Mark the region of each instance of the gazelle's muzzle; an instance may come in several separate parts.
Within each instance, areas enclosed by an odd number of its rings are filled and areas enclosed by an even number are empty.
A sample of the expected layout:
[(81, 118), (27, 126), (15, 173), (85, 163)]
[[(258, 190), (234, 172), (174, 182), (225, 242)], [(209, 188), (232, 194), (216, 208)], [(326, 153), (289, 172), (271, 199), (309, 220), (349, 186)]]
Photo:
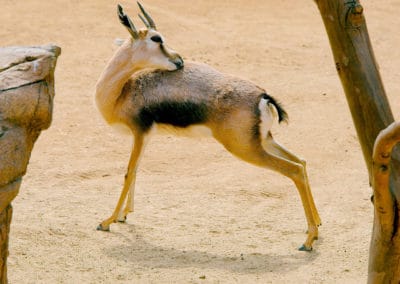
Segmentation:
[(169, 61), (175, 65), (177, 69), (181, 69), (184, 65), (184, 62), (182, 58), (179, 54), (165, 46), (166, 45), (161, 44), (160, 47), (164, 55), (168, 57)]
[(184, 62), (180, 55), (177, 54), (176, 56), (177, 57), (172, 60), (170, 60), (174, 65), (175, 63), (175, 65), (177, 69), (178, 70), (184, 67)]

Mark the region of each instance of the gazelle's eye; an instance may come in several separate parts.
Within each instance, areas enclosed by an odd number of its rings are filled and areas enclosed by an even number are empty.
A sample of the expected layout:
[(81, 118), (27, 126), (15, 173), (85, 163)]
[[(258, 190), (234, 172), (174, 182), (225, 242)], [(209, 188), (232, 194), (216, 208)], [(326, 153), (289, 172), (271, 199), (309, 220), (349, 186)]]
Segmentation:
[(150, 39), (153, 41), (158, 43), (162, 43), (162, 38), (160, 36), (156, 35), (154, 37), (153, 35)]

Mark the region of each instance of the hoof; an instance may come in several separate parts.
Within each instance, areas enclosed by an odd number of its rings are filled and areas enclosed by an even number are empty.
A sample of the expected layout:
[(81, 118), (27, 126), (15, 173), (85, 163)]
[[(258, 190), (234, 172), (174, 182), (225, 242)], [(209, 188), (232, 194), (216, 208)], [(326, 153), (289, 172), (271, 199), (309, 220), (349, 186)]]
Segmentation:
[(102, 224), (99, 224), (96, 229), (99, 231), (110, 231), (110, 230), (109, 226), (105, 227), (102, 226)]
[(300, 251), (304, 251), (311, 252), (312, 251), (312, 247), (308, 247), (303, 244), (302, 246), (297, 249)]

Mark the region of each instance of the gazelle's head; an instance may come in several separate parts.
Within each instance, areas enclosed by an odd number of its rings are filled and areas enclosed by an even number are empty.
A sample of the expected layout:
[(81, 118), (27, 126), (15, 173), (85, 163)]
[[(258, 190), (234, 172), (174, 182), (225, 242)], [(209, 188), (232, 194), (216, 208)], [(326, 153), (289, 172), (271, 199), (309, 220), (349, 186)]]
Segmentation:
[(126, 43), (125, 41), (124, 47), (130, 49), (132, 51), (132, 55), (131, 59), (133, 64), (138, 68), (155, 68), (164, 69), (172, 71), (182, 68), (184, 64), (180, 55), (173, 50), (167, 47), (165, 44), (163, 36), (157, 31), (155, 23), (148, 13), (144, 10), (143, 6), (138, 2), (139, 7), (143, 15), (139, 14), (139, 16), (147, 28), (137, 31), (131, 19), (125, 14), (121, 5), (118, 5), (118, 15), (121, 22), (127, 29), (132, 37)]

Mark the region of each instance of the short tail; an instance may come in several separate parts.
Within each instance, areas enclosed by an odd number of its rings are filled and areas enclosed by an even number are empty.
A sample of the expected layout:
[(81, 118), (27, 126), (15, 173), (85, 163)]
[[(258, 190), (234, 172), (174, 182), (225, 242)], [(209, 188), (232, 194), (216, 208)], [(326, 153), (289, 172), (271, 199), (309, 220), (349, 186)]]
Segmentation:
[(265, 93), (264, 95), (263, 93), (263, 100), (264, 98), (267, 102), (267, 104), (269, 104), (273, 105), (276, 110), (278, 115), (278, 119), (279, 123), (288, 121), (288, 115), (279, 102), (277, 102), (274, 98), (269, 95)]

